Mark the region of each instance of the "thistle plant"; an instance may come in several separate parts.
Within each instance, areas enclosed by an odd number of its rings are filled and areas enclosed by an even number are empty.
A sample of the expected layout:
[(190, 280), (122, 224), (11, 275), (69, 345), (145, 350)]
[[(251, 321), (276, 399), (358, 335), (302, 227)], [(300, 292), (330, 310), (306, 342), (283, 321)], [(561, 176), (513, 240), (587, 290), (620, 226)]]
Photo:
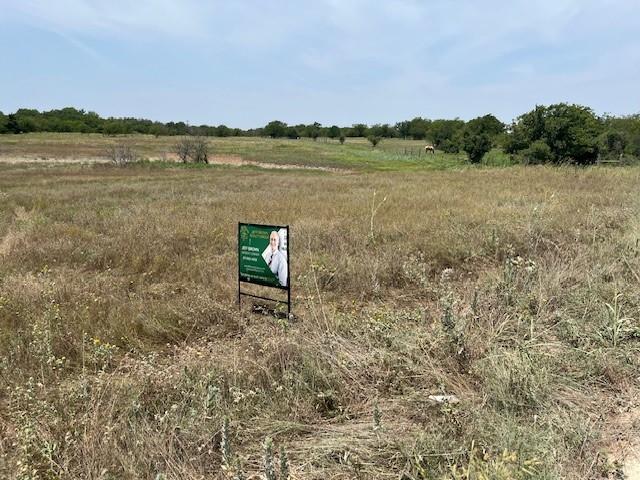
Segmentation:
[(280, 480), (288, 480), (289, 478), (289, 468), (288, 459), (284, 447), (280, 447)]
[(229, 469), (231, 465), (231, 449), (229, 437), (229, 418), (225, 416), (223, 422), (221, 432), (221, 437), (220, 448), (222, 455), (222, 465), (224, 469)]
[(267, 437), (264, 442), (264, 476), (265, 480), (276, 480), (276, 477), (274, 465), (273, 446), (273, 442), (271, 438)]

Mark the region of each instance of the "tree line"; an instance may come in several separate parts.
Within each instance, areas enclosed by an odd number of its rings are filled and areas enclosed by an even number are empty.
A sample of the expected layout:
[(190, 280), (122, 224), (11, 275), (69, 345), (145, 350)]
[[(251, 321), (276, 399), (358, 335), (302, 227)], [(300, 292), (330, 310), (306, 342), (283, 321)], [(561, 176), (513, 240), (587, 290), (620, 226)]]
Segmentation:
[(504, 124), (494, 116), (489, 114), (466, 121), (459, 119), (431, 119), (419, 117), (393, 124), (380, 124), (370, 125), (359, 123), (347, 127), (325, 126), (319, 123), (291, 125), (274, 119), (262, 128), (244, 130), (225, 126), (191, 125), (184, 122), (161, 122), (132, 118), (103, 118), (94, 112), (68, 108), (40, 112), (34, 109), (21, 109), (7, 115), (0, 112), (0, 134), (36, 132), (66, 132), (97, 133), (107, 135), (131, 134), (211, 136), (216, 137), (239, 136), (263, 136), (296, 139), (304, 137), (314, 139), (322, 137), (343, 141), (350, 137), (368, 137), (373, 147), (383, 138), (399, 138), (421, 140), (433, 144), (436, 149), (449, 153), (467, 152), (471, 162), (479, 162), (491, 148), (500, 148), (509, 154), (516, 155), (526, 163), (566, 162), (588, 164), (600, 159), (640, 158), (640, 114), (625, 116), (597, 116), (589, 107), (564, 103), (538, 107), (518, 117), (511, 124)]

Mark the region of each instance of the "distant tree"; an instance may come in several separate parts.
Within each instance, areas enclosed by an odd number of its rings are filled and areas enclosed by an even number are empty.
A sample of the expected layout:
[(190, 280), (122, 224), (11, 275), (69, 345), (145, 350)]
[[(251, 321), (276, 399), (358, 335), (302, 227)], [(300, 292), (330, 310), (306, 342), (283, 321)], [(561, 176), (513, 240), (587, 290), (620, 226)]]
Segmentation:
[(312, 123), (314, 124), (303, 125), (299, 125), (297, 128), (299, 136), (310, 138), (316, 140), (320, 136), (321, 124), (317, 122)]
[(462, 138), (462, 149), (467, 153), (471, 163), (480, 163), (483, 157), (491, 148), (492, 144), (489, 135), (485, 133), (477, 133), (470, 129), (469, 131), (465, 131)]
[(506, 150), (511, 153), (527, 148), (535, 141), (542, 140), (548, 145), (552, 153), (554, 162), (562, 162), (567, 161), (579, 164), (589, 164), (596, 161), (599, 150), (598, 139), (603, 130), (603, 125), (590, 108), (578, 105), (560, 103), (548, 107), (538, 106), (533, 110), (520, 116), (511, 129), (512, 139), (507, 141)]
[(15, 114), (9, 114), (7, 117), (6, 129), (7, 133), (15, 133), (13, 134), (21, 133), (20, 127), (16, 119)]
[(265, 126), (263, 130), (264, 134), (272, 138), (280, 138), (285, 136), (286, 132), (287, 124), (280, 121), (275, 120), (270, 122)]
[(368, 136), (368, 140), (371, 144), (374, 149), (380, 142), (381, 140), (381, 137), (373, 135)]
[(600, 150), (605, 156), (614, 157), (618, 157), (623, 154), (628, 143), (628, 137), (626, 133), (622, 131), (609, 130), (600, 135)]
[(460, 141), (457, 139), (447, 139), (442, 141), (439, 147), (442, 151), (446, 153), (453, 154), (459, 153), (460, 149)]
[(395, 128), (398, 133), (399, 137), (406, 139), (406, 138), (410, 136), (410, 132), (411, 122), (409, 121), (403, 121), (395, 124)]
[(168, 135), (169, 131), (167, 127), (163, 124), (158, 122), (155, 122), (149, 129), (149, 133), (157, 137), (163, 135)]
[(506, 153), (513, 154), (517, 153), (522, 150), (526, 149), (531, 142), (525, 132), (526, 131), (514, 122), (511, 127), (509, 132), (504, 140), (504, 149)]
[(397, 133), (393, 127), (388, 124), (376, 124), (369, 128), (369, 134), (376, 137), (391, 138), (396, 137)]
[(335, 139), (340, 137), (341, 135), (341, 131), (339, 127), (335, 125), (333, 125), (328, 129), (327, 136), (332, 139)]
[(7, 129), (8, 121), (8, 117), (5, 115), (0, 111), (0, 134), (8, 133), (8, 127)]
[(103, 129), (104, 134), (112, 136), (125, 133), (125, 129), (122, 123), (115, 120), (111, 120), (104, 124)]
[(596, 161), (598, 153), (597, 139), (602, 130), (601, 125), (591, 109), (577, 105), (557, 104), (549, 107), (545, 121), (545, 135), (547, 143), (557, 158), (562, 161), (566, 160), (580, 164), (588, 164)]
[(350, 132), (352, 137), (366, 137), (368, 134), (368, 126), (365, 124), (359, 123), (361, 124), (354, 124), (352, 127)]
[(299, 136), (298, 132), (295, 127), (291, 126), (290, 126), (286, 128), (286, 134), (287, 138), (292, 139), (297, 139)]
[(487, 134), (492, 140), (505, 131), (505, 125), (494, 116), (490, 114), (475, 118), (466, 123), (465, 130), (478, 134)]
[(430, 124), (431, 122), (420, 117), (416, 117), (409, 122), (408, 131), (408, 135), (412, 137), (415, 140), (422, 140), (426, 138)]
[(449, 120), (440, 119), (432, 121), (429, 127), (429, 134), (436, 148), (440, 148), (444, 142), (448, 140), (452, 142), (459, 142), (462, 131), (465, 125), (465, 122), (459, 119)]
[(637, 156), (635, 157), (640, 158), (640, 135), (636, 135), (631, 138), (629, 143), (627, 147), (627, 151), (632, 155)]

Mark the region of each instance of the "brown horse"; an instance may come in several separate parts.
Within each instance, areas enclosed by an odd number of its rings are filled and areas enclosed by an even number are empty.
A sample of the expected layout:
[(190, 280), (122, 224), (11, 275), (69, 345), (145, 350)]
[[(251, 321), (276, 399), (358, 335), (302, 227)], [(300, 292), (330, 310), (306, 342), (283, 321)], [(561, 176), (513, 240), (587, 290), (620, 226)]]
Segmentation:
[(435, 153), (435, 148), (433, 145), (429, 144), (424, 147), (425, 149), (425, 154), (428, 153), (436, 154)]

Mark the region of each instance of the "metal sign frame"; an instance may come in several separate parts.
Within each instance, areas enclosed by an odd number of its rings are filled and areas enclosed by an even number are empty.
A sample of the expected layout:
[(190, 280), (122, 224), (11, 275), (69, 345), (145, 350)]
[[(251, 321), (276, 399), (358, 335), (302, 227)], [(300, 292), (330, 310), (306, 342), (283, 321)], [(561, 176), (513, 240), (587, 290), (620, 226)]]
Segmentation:
[[(270, 225), (250, 223), (246, 223), (238, 222), (237, 241), (238, 269), (237, 273), (238, 279), (238, 307), (241, 308), (241, 297), (245, 296), (265, 300), (287, 305), (287, 313), (289, 317), (291, 313), (291, 287), (290, 264), (291, 238), (289, 225)], [(266, 227), (282, 229), (283, 228), (287, 230), (287, 286), (276, 286), (256, 281), (241, 280), (240, 261), (240, 249), (241, 239), (240, 234), (242, 226)], [(266, 297), (256, 295), (241, 291), (241, 283), (248, 283), (287, 291), (287, 301)]]

